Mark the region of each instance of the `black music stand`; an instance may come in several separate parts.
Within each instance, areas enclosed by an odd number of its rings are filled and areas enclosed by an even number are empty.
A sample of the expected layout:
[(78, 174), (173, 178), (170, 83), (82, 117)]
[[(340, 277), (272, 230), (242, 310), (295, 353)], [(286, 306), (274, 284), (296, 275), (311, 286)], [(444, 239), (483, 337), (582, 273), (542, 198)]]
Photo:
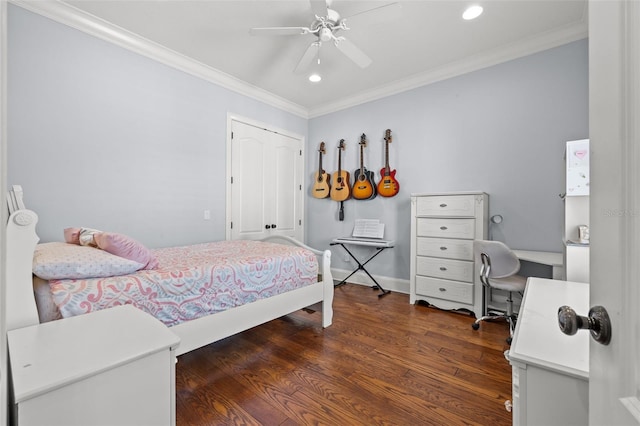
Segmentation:
[[(347, 280), (357, 272), (361, 270), (365, 272), (374, 283), (372, 287), (374, 289), (378, 289), (382, 292), (377, 296), (380, 297), (384, 296), (390, 293), (390, 291), (384, 289), (370, 273), (366, 270), (365, 265), (368, 263), (385, 249), (394, 247), (394, 241), (372, 238), (346, 237), (342, 238), (337, 238), (329, 245), (341, 245), (350, 256), (358, 265), (356, 269), (340, 282), (334, 285), (335, 288), (345, 284)], [(376, 249), (376, 252), (371, 255), (367, 260), (362, 263), (358, 260), (352, 252), (348, 249), (347, 245), (364, 246), (372, 247)]]

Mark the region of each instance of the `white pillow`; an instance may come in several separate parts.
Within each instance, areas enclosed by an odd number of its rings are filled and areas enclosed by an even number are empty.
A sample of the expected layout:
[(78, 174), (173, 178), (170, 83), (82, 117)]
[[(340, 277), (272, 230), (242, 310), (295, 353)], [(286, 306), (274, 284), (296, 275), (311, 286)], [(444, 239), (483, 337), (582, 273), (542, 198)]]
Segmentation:
[(44, 280), (61, 279), (97, 278), (130, 274), (144, 267), (146, 265), (117, 256), (96, 248), (60, 242), (38, 244), (35, 249), (33, 260), (33, 273)]

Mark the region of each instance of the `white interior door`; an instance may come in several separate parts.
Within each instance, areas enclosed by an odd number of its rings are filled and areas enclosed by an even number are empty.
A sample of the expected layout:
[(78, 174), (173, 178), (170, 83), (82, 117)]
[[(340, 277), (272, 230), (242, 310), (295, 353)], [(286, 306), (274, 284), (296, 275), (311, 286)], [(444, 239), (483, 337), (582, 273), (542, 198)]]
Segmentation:
[(599, 305), (606, 308), (612, 323), (612, 336), (610, 344), (605, 346), (592, 340), (590, 346), (589, 421), (591, 425), (627, 425), (640, 424), (640, 296), (640, 163), (640, 3), (636, 1), (611, 1), (589, 0), (589, 43), (591, 171), (591, 275), (590, 296), (591, 306)]
[[(7, 182), (7, 165), (6, 154), (7, 150), (6, 113), (6, 69), (7, 51), (6, 47), (7, 33), (6, 18), (7, 14), (7, 1), (0, 1), (0, 8), (0, 201), (2, 206), (0, 210), (0, 222), (4, 225), (0, 226), (0, 303), (5, 304), (6, 282), (6, 244), (5, 225), (8, 220), (8, 212), (5, 206)], [(8, 358), (7, 354), (5, 308), (4, 306), (0, 306), (0, 349), (0, 424), (8, 424), (8, 375), (7, 368)]]
[(302, 154), (303, 140), (299, 137), (292, 136), (273, 130), (265, 129), (263, 125), (257, 125), (237, 120), (231, 120), (230, 172), (230, 220), (229, 239), (259, 239), (271, 235), (286, 235), (302, 240), (303, 236), (302, 230), (303, 196), (302, 186), (304, 158)]
[(265, 156), (267, 155), (269, 142), (268, 137), (264, 130), (244, 123), (234, 121), (232, 125), (233, 136), (231, 146), (232, 165), (231, 178), (231, 239), (256, 239), (263, 238), (266, 234), (265, 226), (272, 219), (266, 215), (271, 207), (267, 204), (271, 201), (266, 192), (269, 183), (265, 178)]
[(272, 224), (271, 233), (301, 238), (297, 231), (301, 226), (300, 208), (303, 201), (302, 196), (301, 166), (303, 162), (301, 152), (301, 141), (285, 135), (274, 133), (271, 135), (272, 141), (272, 149), (270, 153), (270, 163), (267, 167), (271, 170), (273, 192), (272, 195), (271, 214), (274, 220)]

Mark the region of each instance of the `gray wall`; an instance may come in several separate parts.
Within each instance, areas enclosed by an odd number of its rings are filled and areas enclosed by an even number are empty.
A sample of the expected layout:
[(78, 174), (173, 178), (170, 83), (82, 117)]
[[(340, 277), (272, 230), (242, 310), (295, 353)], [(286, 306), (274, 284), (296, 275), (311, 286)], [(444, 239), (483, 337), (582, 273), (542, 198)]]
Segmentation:
[[(20, 184), (24, 187), (27, 205), (40, 215), (38, 231), (42, 241), (61, 240), (63, 227), (85, 226), (129, 234), (152, 247), (158, 247), (225, 239), (226, 121), (228, 112), (247, 117), (306, 136), (308, 121), (158, 63), (13, 5), (9, 5), (8, 24), (8, 175), (10, 184)], [(204, 209), (211, 210), (212, 221), (203, 221)]]
[[(390, 166), (396, 170), (401, 192), (395, 197), (364, 201), (352, 200), (345, 202), (345, 221), (340, 223), (337, 216), (338, 203), (327, 199), (309, 199), (307, 205), (308, 226), (307, 239), (311, 246), (327, 247), (333, 237), (349, 235), (356, 218), (378, 218), (386, 224), (386, 238), (397, 240), (396, 248), (384, 252), (370, 266), (370, 270), (380, 275), (404, 279), (409, 279), (410, 193), (480, 190), (490, 194), (490, 215), (501, 214), (505, 220), (493, 228), (493, 237), (519, 249), (562, 251), (563, 203), (558, 195), (564, 192), (564, 147), (567, 140), (588, 138), (588, 42), (583, 40), (338, 112), (310, 120), (309, 129), (308, 170), (310, 175), (317, 167), (317, 155), (313, 151), (322, 140), (328, 143), (328, 155), (324, 160), (325, 169), (335, 171), (337, 167), (337, 147), (339, 138), (347, 139), (347, 151), (342, 163), (351, 173), (360, 166), (358, 143), (363, 132), (370, 140), (365, 157), (365, 166), (376, 171), (376, 182), (384, 162), (384, 130), (392, 129), (393, 142), (390, 146)], [(354, 265), (344, 263), (344, 251), (335, 247), (333, 264), (340, 269), (352, 269)]]
[[(383, 252), (370, 269), (377, 274), (400, 279), (409, 278), (409, 193), (478, 190), (490, 193), (491, 214), (502, 214), (505, 221), (494, 229), (494, 237), (516, 248), (561, 251), (563, 206), (558, 194), (563, 192), (563, 161), (564, 141), (588, 137), (587, 40), (580, 41), (328, 115), (307, 120), (217, 86), (9, 4), (8, 73), (8, 142), (9, 182), (23, 185), (28, 206), (40, 214), (38, 231), (42, 241), (61, 240), (64, 226), (86, 226), (126, 233), (152, 247), (159, 247), (224, 239), (226, 118), (228, 111), (306, 136), (308, 188), (317, 165), (317, 149), (320, 141), (328, 142), (324, 168), (332, 172), (337, 168), (337, 143), (342, 137), (348, 142), (342, 165), (352, 173), (359, 165), (358, 143), (363, 132), (370, 138), (364, 164), (378, 173), (384, 162), (384, 130), (391, 128), (390, 161), (402, 188), (397, 197), (345, 202), (345, 221), (338, 221), (338, 202), (306, 198), (306, 242), (318, 248), (328, 247), (332, 238), (350, 234), (355, 218), (380, 218), (386, 225), (386, 237), (397, 240), (397, 248)], [(344, 253), (334, 249), (334, 266), (349, 270), (355, 265), (344, 262)], [(204, 209), (211, 210), (212, 221), (203, 221)]]

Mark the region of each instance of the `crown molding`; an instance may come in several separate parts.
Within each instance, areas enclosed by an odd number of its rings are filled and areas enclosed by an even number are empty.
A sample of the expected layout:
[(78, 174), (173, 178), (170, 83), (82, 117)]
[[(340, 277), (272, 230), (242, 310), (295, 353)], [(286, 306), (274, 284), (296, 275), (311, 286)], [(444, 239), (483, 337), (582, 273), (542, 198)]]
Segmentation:
[(60, 0), (33, 1), (23, 0), (9, 0), (13, 4), (152, 59), (164, 64), (261, 102), (303, 118), (310, 119), (342, 110), (390, 96), (532, 54), (588, 37), (588, 15), (586, 7), (581, 20), (564, 28), (526, 39), (445, 65), (439, 68), (398, 80), (355, 95), (309, 109), (204, 64), (81, 10)]
[(414, 89), (423, 86), (485, 68), (559, 46), (588, 37), (588, 29), (586, 12), (580, 21), (564, 28), (526, 39), (470, 57), (450, 63), (444, 66), (378, 87), (368, 91), (364, 92), (313, 108), (309, 109), (309, 118), (314, 118)]
[(216, 84), (243, 95), (303, 118), (308, 118), (308, 110), (304, 107), (273, 94), (172, 50), (79, 9), (62, 1), (56, 0), (40, 1), (10, 0), (10, 3), (91, 35), (169, 66), (194, 76)]

